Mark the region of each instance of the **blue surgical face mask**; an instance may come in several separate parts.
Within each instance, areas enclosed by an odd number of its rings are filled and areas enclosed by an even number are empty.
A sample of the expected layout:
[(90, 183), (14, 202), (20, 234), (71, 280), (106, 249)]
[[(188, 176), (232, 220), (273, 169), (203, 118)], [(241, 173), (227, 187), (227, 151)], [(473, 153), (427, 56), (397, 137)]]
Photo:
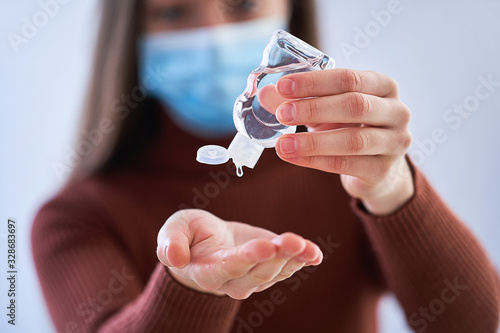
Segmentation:
[(271, 17), (239, 23), (148, 35), (143, 36), (139, 42), (139, 72), (140, 84), (147, 90), (149, 95), (156, 98), (164, 104), (172, 120), (180, 127), (192, 135), (203, 139), (231, 137), (236, 132), (232, 116), (235, 99), (244, 91), (249, 74), (260, 63), (264, 49), (274, 30), (280, 28), (286, 28), (286, 19)]

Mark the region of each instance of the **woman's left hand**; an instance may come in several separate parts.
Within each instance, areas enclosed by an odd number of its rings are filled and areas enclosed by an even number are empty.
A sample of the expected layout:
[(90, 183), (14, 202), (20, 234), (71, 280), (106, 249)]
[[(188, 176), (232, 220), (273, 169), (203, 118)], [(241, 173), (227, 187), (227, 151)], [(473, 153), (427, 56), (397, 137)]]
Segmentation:
[(283, 135), (276, 144), (276, 151), (283, 160), (296, 165), (341, 174), (342, 185), (350, 195), (361, 200), (367, 210), (374, 214), (385, 215), (394, 212), (411, 198), (414, 192), (412, 175), (405, 156), (412, 140), (408, 127), (410, 116), (409, 108), (399, 100), (397, 83), (387, 76), (371, 71), (360, 71), (345, 69), (333, 69), (320, 71), (291, 74), (284, 77), (278, 82), (276, 89), (283, 99), (291, 100), (280, 105), (276, 113), (278, 120), (285, 125), (307, 125), (310, 132)]

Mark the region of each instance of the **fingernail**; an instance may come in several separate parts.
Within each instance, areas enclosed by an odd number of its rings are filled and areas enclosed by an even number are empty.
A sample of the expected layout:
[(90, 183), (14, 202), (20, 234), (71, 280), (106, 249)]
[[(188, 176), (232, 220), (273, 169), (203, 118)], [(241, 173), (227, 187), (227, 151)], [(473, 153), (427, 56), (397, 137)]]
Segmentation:
[(287, 137), (282, 139), (279, 142), (279, 148), (281, 153), (284, 154), (291, 154), (295, 152), (296, 150), (295, 144), (295, 140), (293, 138)]
[(289, 79), (281, 79), (278, 83), (278, 90), (281, 94), (286, 95), (290, 95), (294, 93), (295, 89), (295, 83), (293, 80)]
[(296, 107), (294, 103), (285, 103), (280, 106), (278, 113), (279, 119), (285, 122), (291, 122), (294, 120), (296, 111)]

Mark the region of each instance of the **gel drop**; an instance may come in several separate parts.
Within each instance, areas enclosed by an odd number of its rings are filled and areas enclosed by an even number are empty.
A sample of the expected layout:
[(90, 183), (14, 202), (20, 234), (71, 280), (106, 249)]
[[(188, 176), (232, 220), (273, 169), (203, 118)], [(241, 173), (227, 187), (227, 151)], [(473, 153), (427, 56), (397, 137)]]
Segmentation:
[(287, 126), (280, 123), (275, 116), (277, 108), (286, 100), (276, 92), (276, 84), (280, 78), (288, 74), (334, 68), (335, 64), (334, 60), (320, 51), (285, 31), (280, 29), (275, 31), (264, 51), (263, 59), (260, 65), (250, 73), (245, 91), (236, 100), (233, 111), (233, 118), (235, 126), (238, 132), (228, 148), (212, 145), (201, 147), (197, 153), (197, 162), (214, 165), (226, 163), (230, 158), (235, 163), (239, 178), (243, 175), (243, 166), (254, 168), (264, 149), (274, 147), (279, 137), (285, 134), (296, 132), (296, 126)]

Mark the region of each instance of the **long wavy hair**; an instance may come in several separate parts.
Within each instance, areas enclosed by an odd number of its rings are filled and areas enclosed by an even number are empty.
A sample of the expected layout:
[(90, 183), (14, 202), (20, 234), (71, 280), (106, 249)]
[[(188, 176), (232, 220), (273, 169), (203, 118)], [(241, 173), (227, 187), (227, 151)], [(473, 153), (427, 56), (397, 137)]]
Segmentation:
[[(149, 112), (156, 106), (155, 102), (146, 97), (144, 88), (139, 86), (137, 63), (138, 62), (136, 44), (141, 32), (141, 22), (144, 0), (102, 0), (100, 4), (100, 23), (93, 62), (93, 66), (84, 107), (82, 120), (75, 149), (79, 158), (70, 176), (70, 181), (95, 173), (106, 172), (133, 161), (158, 132), (157, 123), (154, 118), (154, 112)], [(313, 45), (317, 45), (316, 13), (313, 0), (290, 0), (292, 11), (290, 32)]]

